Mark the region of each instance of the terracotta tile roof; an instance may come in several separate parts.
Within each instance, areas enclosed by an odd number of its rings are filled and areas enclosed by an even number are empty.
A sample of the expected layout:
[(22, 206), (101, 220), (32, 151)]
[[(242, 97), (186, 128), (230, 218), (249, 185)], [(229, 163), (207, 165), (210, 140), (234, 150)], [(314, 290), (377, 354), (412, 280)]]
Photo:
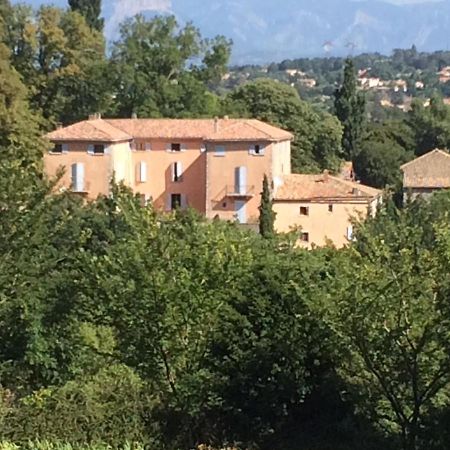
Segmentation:
[(450, 188), (450, 155), (445, 151), (436, 149), (401, 166), (401, 169), (404, 174), (404, 188)]
[(201, 139), (209, 141), (280, 141), (293, 139), (293, 135), (286, 131), (258, 120), (250, 119), (199, 119), (96, 119), (81, 122), (55, 131), (46, 135), (50, 140), (59, 141), (65, 140), (102, 141), (114, 141), (149, 138), (182, 139)]
[(344, 201), (368, 201), (380, 195), (381, 191), (377, 189), (354, 182), (345, 180), (325, 173), (317, 175), (293, 174), (283, 177), (283, 184), (275, 191), (274, 198), (275, 201), (289, 200), (304, 201), (315, 201), (317, 202), (331, 200)]
[(135, 138), (162, 138), (185, 139), (224, 140), (234, 141), (251, 140), (259, 140), (276, 141), (289, 139), (293, 139), (293, 135), (289, 132), (257, 120), (251, 119), (204, 119), (106, 119), (108, 123), (131, 135)]
[(52, 141), (82, 141), (105, 142), (111, 142), (128, 141), (132, 139), (130, 135), (105, 121), (101, 119), (93, 119), (76, 123), (72, 125), (62, 128), (60, 128), (46, 135), (47, 138)]

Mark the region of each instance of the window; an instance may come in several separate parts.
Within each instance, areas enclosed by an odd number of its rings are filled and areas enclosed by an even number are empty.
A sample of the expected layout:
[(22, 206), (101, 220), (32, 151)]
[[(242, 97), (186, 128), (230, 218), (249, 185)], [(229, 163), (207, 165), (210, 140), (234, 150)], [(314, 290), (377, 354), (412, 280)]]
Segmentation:
[(76, 163), (71, 166), (72, 172), (72, 190), (75, 192), (83, 192), (85, 191), (84, 180), (84, 164), (82, 163)]
[(225, 156), (226, 152), (225, 146), (215, 146), (215, 156)]
[(150, 151), (151, 149), (151, 145), (150, 143), (138, 142), (132, 144), (133, 149), (139, 151)]
[(255, 145), (250, 146), (249, 150), (249, 154), (256, 156), (263, 156), (265, 152), (265, 150), (264, 146), (259, 144), (255, 144)]
[(181, 144), (177, 143), (172, 143), (170, 149), (173, 152), (180, 152), (181, 150)]
[(328, 212), (332, 213), (333, 211), (333, 206), (334, 205), (330, 204), (328, 206)]
[(300, 209), (300, 215), (307, 216), (309, 216), (309, 207), (301, 206)]
[(64, 153), (68, 153), (68, 144), (55, 144), (52, 150), (51, 149), (51, 153), (60, 154)]
[(183, 170), (182, 163), (180, 162), (176, 162), (172, 164), (172, 181), (174, 182), (178, 182), (182, 181), (183, 175)]
[(347, 227), (347, 238), (349, 241), (353, 240), (353, 226), (351, 225)]
[(303, 242), (309, 242), (309, 233), (307, 232), (302, 232), (300, 235), (300, 240)]
[(244, 165), (240, 167), (236, 167), (235, 170), (235, 183), (234, 192), (237, 194), (243, 194), (243, 195), (247, 193), (247, 169)]
[(171, 210), (175, 210), (180, 208), (181, 206), (181, 194), (171, 194), (171, 202), (170, 204)]
[(151, 203), (152, 199), (152, 197), (147, 194), (139, 194), (139, 198), (141, 206), (144, 207)]
[(105, 146), (102, 144), (95, 144), (93, 150), (94, 155), (99, 155), (104, 154), (105, 150)]
[(138, 163), (137, 168), (137, 180), (141, 183), (147, 182), (147, 166), (146, 162), (142, 161), (143, 162)]

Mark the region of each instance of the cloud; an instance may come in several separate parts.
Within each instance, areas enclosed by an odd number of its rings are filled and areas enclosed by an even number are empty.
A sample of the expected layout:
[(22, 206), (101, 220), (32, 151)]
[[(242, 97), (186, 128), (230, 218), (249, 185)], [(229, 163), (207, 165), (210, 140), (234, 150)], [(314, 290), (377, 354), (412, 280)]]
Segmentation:
[(147, 11), (170, 13), (172, 12), (172, 0), (115, 0), (113, 10), (111, 15), (107, 21), (105, 28), (105, 33), (108, 39), (112, 39), (117, 30), (119, 25), (125, 18), (134, 16), (137, 14)]

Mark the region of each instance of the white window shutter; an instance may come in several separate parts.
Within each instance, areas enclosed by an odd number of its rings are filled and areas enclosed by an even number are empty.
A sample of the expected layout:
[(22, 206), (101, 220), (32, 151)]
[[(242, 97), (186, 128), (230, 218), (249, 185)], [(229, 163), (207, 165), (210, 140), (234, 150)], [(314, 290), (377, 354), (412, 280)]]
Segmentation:
[(84, 187), (84, 164), (82, 163), (74, 163), (76, 164), (72, 164), (72, 189), (76, 192), (84, 192), (85, 188)]
[(255, 146), (253, 145), (252, 144), (249, 148), (249, 154), (253, 155), (255, 152)]
[(168, 152), (172, 151), (172, 145), (171, 143), (167, 143), (166, 146), (166, 151), (170, 151)]
[(202, 153), (206, 152), (206, 145), (204, 144), (202, 144), (200, 148), (200, 152)]
[(111, 147), (109, 146), (105, 146), (104, 150), (104, 154), (107, 155), (111, 154)]
[(352, 240), (353, 238), (353, 226), (351, 225), (350, 224), (347, 228), (347, 238), (348, 240)]
[(166, 198), (165, 209), (167, 211), (171, 211), (171, 194), (167, 194)]
[(62, 144), (62, 153), (68, 153), (69, 151), (69, 145), (67, 144)]
[(172, 163), (172, 181), (180, 181), (181, 178), (183, 173), (182, 163), (180, 162), (176, 162)]
[(94, 145), (90, 144), (89, 146), (88, 144), (88, 148), (87, 152), (90, 154), (94, 154)]
[(260, 145), (260, 150), (259, 154), (262, 155), (266, 154), (265, 153), (265, 149), (266, 149), (265, 145)]
[(147, 166), (146, 162), (143, 161), (138, 164), (138, 181), (142, 183), (147, 182)]
[(187, 149), (187, 145), (185, 144), (181, 144), (180, 146), (180, 150), (182, 151), (186, 151)]
[(187, 209), (187, 196), (184, 194), (182, 194), (181, 197), (181, 203), (180, 208), (184, 210), (185, 209)]
[(235, 169), (235, 192), (241, 194), (245, 194), (246, 192), (247, 176), (247, 169), (244, 165)]
[(151, 151), (152, 147), (151, 148), (151, 143), (145, 143), (145, 151)]
[(181, 162), (177, 162), (177, 166), (176, 164), (177, 170), (177, 176), (179, 180), (182, 177), (183, 173), (183, 167)]

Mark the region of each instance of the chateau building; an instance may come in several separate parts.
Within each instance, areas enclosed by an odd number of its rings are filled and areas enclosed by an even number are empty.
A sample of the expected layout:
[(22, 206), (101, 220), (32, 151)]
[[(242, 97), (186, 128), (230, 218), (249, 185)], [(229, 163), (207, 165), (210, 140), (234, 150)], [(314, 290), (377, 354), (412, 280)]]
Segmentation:
[(68, 189), (88, 199), (94, 199), (99, 195), (109, 195), (111, 178), (125, 184), (141, 197), (143, 205), (149, 200), (159, 209), (164, 211), (192, 207), (207, 217), (238, 221), (243, 224), (254, 224), (258, 222), (263, 176), (267, 175), (273, 187), (274, 209), (277, 214), (275, 226), (279, 232), (289, 231), (293, 227), (302, 227), (298, 238), (306, 245), (325, 245), (329, 240), (339, 247), (351, 240), (351, 218), (356, 214), (363, 217), (380, 197), (380, 192), (353, 182), (326, 175), (312, 176), (291, 174), (291, 142), (294, 137), (291, 133), (258, 120), (244, 119), (102, 119), (98, 115), (50, 133), (46, 136), (52, 143), (52, 150), (44, 156), (44, 165), (48, 176), (54, 176), (62, 166), (66, 169), (57, 189)]

